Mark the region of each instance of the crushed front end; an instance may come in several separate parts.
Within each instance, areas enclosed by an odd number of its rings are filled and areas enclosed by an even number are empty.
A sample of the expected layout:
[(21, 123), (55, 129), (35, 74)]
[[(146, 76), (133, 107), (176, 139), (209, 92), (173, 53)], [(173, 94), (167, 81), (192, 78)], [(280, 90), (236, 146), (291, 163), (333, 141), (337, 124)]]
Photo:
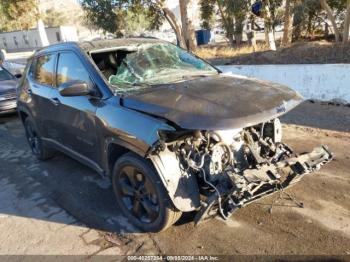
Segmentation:
[(195, 176), (199, 187), (200, 205), (195, 219), (197, 223), (208, 217), (219, 214), (226, 220), (236, 210), (253, 201), (287, 187), (298, 181), (305, 175), (320, 168), (324, 164), (330, 161), (333, 157), (332, 153), (324, 146), (316, 148), (311, 152), (299, 155), (295, 154), (292, 149), (282, 142), (282, 128), (280, 122), (277, 118), (268, 122), (242, 129), (214, 131), (185, 131), (176, 133), (168, 132), (160, 132), (161, 139), (153, 153), (160, 154), (174, 155), (183, 175)]

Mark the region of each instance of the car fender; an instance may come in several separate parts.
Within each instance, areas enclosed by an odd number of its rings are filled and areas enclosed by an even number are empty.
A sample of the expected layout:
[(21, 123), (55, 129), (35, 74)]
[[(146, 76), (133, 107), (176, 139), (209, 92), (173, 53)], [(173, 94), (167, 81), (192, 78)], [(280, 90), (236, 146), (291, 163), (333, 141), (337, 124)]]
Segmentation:
[(197, 181), (195, 177), (184, 174), (175, 155), (167, 151), (163, 151), (159, 153), (150, 152), (154, 145), (158, 142), (160, 138), (158, 134), (158, 130), (176, 130), (163, 120), (146, 114), (119, 106), (114, 98), (96, 111), (104, 127), (99, 129), (108, 133), (100, 134), (105, 137), (104, 146), (105, 157), (103, 161), (106, 168), (108, 168), (108, 149), (111, 144), (116, 144), (141, 156), (146, 159), (150, 160), (154, 166), (175, 207), (181, 211), (186, 212), (195, 210), (200, 205)]

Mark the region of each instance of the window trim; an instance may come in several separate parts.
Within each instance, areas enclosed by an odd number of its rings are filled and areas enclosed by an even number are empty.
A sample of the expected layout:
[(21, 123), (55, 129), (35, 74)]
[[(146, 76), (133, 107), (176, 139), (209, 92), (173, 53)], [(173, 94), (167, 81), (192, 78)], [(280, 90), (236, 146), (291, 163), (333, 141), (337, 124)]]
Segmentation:
[(91, 75), (89, 71), (84, 64), (84, 63), (81, 59), (77, 53), (72, 50), (65, 50), (57, 52), (57, 55), (55, 63), (55, 72), (54, 79), (55, 79), (54, 83), (54, 87), (57, 89), (59, 88), (58, 81), (57, 83), (58, 66), (60, 55), (66, 53), (71, 53), (75, 55), (76, 57), (80, 62), (87, 73), (90, 80), (90, 86), (91, 88), (95, 88), (96, 85), (91, 77)]
[[(55, 75), (56, 77), (55, 70), (56, 65), (57, 61), (57, 52), (48, 52), (34, 57), (33, 59), (30, 67), (28, 73), (29, 78), (36, 84), (38, 84), (38, 85), (50, 88), (54, 88), (55, 80)], [(36, 72), (38, 59), (44, 56), (50, 56), (48, 55), (52, 55), (54, 56), (53, 69), (53, 74), (52, 85), (49, 85), (42, 83), (39, 82), (35, 79), (34, 74)]]
[[(54, 78), (57, 74), (57, 69), (58, 57), (60, 53), (71, 52), (75, 54), (81, 62), (88, 73), (91, 81), (92, 87), (95, 91), (96, 95), (90, 97), (101, 99), (107, 99), (113, 96), (113, 92), (103, 79), (104, 78), (100, 79), (100, 77), (96, 71), (94, 64), (91, 60), (89, 56), (80, 49), (73, 47), (67, 47), (63, 45), (53, 50), (47, 50), (37, 51), (37, 53), (32, 56), (31, 61), (31, 65), (36, 66), (36, 62), (38, 58), (44, 55), (51, 55), (49, 54), (55, 55), (55, 71)], [(45, 85), (41, 84), (35, 80), (31, 74), (29, 73), (30, 69), (28, 71), (28, 77), (27, 79), (31, 81), (31, 83), (39, 85), (36, 87), (40, 88), (39, 84), (43, 87), (46, 87), (57, 90), (58, 88), (57, 84), (55, 79), (52, 86)]]

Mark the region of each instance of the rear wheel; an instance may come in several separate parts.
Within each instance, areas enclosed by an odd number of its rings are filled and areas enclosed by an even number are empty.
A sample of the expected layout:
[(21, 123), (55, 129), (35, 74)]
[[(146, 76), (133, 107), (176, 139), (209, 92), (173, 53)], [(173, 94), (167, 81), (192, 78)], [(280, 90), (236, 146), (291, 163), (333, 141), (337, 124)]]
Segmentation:
[(172, 225), (180, 218), (181, 214), (173, 205), (158, 175), (149, 162), (133, 153), (127, 153), (118, 159), (114, 167), (112, 177), (113, 188), (115, 193), (117, 202), (121, 210), (133, 224), (145, 231), (150, 232), (158, 232), (164, 230)]
[(31, 149), (32, 153), (40, 160), (46, 160), (53, 157), (54, 153), (54, 151), (44, 145), (42, 140), (33, 121), (28, 117), (24, 120), (24, 124), (27, 140)]

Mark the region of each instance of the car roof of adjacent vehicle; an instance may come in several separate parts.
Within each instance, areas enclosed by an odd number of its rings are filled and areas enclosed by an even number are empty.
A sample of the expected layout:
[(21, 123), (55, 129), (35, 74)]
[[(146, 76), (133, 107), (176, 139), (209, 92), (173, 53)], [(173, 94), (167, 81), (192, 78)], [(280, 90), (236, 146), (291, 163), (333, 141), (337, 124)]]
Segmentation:
[(36, 55), (47, 52), (54, 51), (64, 48), (80, 47), (83, 51), (90, 52), (96, 50), (107, 49), (116, 47), (127, 46), (135, 46), (143, 44), (161, 43), (165, 43), (165, 41), (159, 39), (153, 38), (117, 38), (119, 39), (98, 40), (79, 42), (67, 42), (54, 44), (43, 48), (38, 50), (35, 54)]

